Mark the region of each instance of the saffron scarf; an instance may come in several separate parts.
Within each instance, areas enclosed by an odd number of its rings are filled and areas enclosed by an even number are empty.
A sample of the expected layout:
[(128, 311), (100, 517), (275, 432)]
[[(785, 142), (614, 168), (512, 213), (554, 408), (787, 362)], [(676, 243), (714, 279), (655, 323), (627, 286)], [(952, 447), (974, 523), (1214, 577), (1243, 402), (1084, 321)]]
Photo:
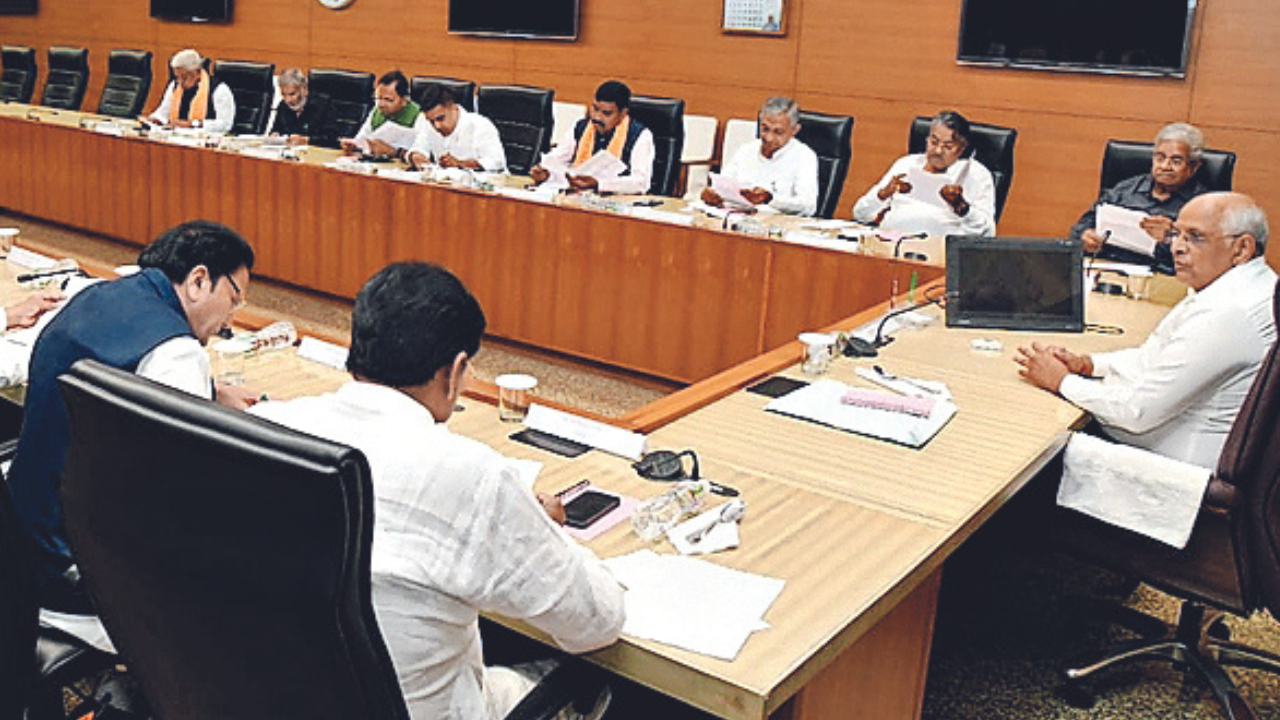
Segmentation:
[[(188, 120), (205, 120), (207, 112), (211, 81), (208, 72), (201, 68), (195, 96), (191, 102), (188, 113)], [(171, 98), (171, 102), (169, 110), (169, 126), (175, 125), (180, 118), (181, 96), (184, 91), (180, 83), (175, 80), (175, 94)]]
[[(596, 125), (589, 120), (578, 143), (572, 165), (576, 167), (580, 165), (593, 155), (596, 139)], [(621, 159), (629, 132), (631, 120), (629, 115), (615, 128), (613, 136), (605, 150), (615, 157)]]

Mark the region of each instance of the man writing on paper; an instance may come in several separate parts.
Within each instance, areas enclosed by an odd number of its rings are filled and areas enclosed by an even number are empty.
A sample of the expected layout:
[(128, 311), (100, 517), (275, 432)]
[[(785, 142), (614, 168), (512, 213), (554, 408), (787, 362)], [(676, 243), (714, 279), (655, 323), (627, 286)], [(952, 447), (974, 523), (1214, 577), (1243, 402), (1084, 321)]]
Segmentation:
[[(542, 183), (551, 176), (549, 168), (557, 171), (564, 170), (569, 188), (575, 191), (595, 190), (601, 193), (644, 194), (649, 191), (655, 154), (653, 133), (628, 114), (632, 92), (625, 84), (610, 79), (598, 87), (589, 110), (589, 117), (579, 121), (574, 130), (574, 143), (564, 143), (543, 156), (541, 163), (530, 170), (530, 175), (536, 183)], [(585, 174), (575, 174), (573, 170), (584, 165), (599, 153), (606, 153), (621, 162), (622, 168), (618, 175), (598, 178)]]
[(421, 106), (427, 125), (418, 136), (406, 159), (414, 170), (432, 160), (444, 168), (463, 168), (493, 172), (506, 172), (506, 156), (497, 127), (481, 114), (469, 112), (459, 105), (450, 90), (439, 85), (430, 85), (423, 97)]
[(905, 156), (895, 161), (883, 178), (855, 203), (853, 210), (854, 219), (887, 230), (942, 236), (953, 234), (991, 236), (995, 234), (995, 189), (991, 172), (973, 157), (963, 158), (970, 145), (970, 125), (966, 118), (955, 111), (940, 111), (932, 120), (925, 153)]
[[(764, 205), (780, 212), (809, 216), (816, 212), (818, 196), (818, 161), (815, 153), (795, 137), (800, 128), (798, 106), (791, 98), (775, 97), (764, 102), (758, 116), (758, 138), (741, 146), (725, 166), (722, 175), (740, 188), (740, 196), (754, 206)], [(713, 187), (702, 191), (702, 202), (721, 208), (726, 200)]]
[(288, 144), (328, 146), (337, 144), (335, 138), (323, 136), (333, 110), (324, 96), (310, 96), (307, 77), (299, 68), (287, 68), (280, 73), (277, 83), (281, 97), (270, 132), (274, 135), (286, 136)]
[(405, 75), (397, 69), (380, 76), (375, 87), (375, 106), (354, 138), (344, 138), (340, 140), (341, 147), (348, 155), (359, 152), (403, 158), (418, 136), (426, 127), (426, 122), (418, 105), (409, 98), (409, 82)]
[(529, 622), (570, 652), (586, 652), (615, 642), (624, 623), (623, 591), (603, 564), (587, 549), (574, 543), (548, 515), (560, 507), (555, 500), (537, 500), (513, 463), (482, 443), (453, 434), (445, 425), (465, 385), (469, 365), (479, 348), (486, 321), (479, 304), (456, 277), (438, 266), (400, 262), (377, 272), (358, 293), (354, 307), (348, 368), (355, 379), (330, 395), (256, 405), (254, 415), (359, 448), (369, 460), (376, 499), (372, 568), (372, 598), (411, 716), (416, 720), (501, 719), (535, 685), (527, 668), (484, 667), (477, 614), (486, 611)]
[(142, 118), (144, 122), (179, 128), (201, 128), (210, 132), (225, 133), (231, 130), (236, 115), (236, 103), (230, 88), (204, 70), (204, 60), (195, 49), (184, 49), (173, 55), (169, 63), (175, 78), (167, 84), (159, 105), (150, 116)]
[(1140, 347), (1092, 356), (1038, 343), (1019, 349), (1020, 374), (1035, 385), (1054, 392), (1093, 414), (1112, 439), (1206, 468), (1214, 467), (1236, 416), (1254, 380), (1262, 359), (1277, 337), (1271, 305), (1277, 278), (1263, 257), (1268, 231), (1265, 215), (1250, 197), (1231, 193), (1210, 193), (1188, 201), (1173, 225), (1171, 247), (1176, 277), (1190, 287), (1187, 297), (1175, 306)]
[[(1129, 178), (1104, 191), (1092, 207), (1084, 213), (1070, 231), (1069, 238), (1081, 240), (1085, 251), (1107, 259), (1146, 265), (1154, 264), (1157, 268), (1172, 272), (1173, 260), (1166, 237), (1173, 226), (1173, 220), (1191, 199), (1209, 191), (1196, 177), (1204, 148), (1203, 134), (1196, 127), (1183, 123), (1174, 123), (1164, 127), (1155, 136), (1150, 173)], [(1104, 243), (1103, 234), (1097, 229), (1099, 209), (1104, 205), (1115, 206), (1144, 213), (1139, 226), (1154, 242), (1154, 257), (1118, 246), (1114, 239)]]
[(252, 395), (241, 388), (214, 387), (203, 343), (228, 323), (233, 312), (243, 304), (254, 259), (253, 250), (239, 235), (225, 226), (205, 221), (190, 221), (165, 232), (141, 252), (137, 264), (144, 269), (135, 275), (85, 288), (66, 304), (41, 333), (32, 354), (22, 430), (8, 481), (22, 526), (30, 538), (31, 564), (35, 571), (42, 620), (109, 652), (113, 652), (83, 586), (63, 528), (58, 492), (68, 440), (68, 420), (55, 379), (79, 359), (90, 358), (233, 408), (246, 408)]

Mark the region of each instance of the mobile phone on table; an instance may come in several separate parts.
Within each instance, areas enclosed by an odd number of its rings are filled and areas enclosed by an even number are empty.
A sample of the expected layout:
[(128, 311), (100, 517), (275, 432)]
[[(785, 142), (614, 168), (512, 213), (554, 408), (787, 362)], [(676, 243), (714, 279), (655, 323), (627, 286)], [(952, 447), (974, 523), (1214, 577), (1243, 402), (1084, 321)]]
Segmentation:
[(620, 505), (621, 499), (616, 496), (593, 490), (586, 490), (572, 499), (564, 505), (567, 526), (576, 529), (585, 529), (605, 515)]

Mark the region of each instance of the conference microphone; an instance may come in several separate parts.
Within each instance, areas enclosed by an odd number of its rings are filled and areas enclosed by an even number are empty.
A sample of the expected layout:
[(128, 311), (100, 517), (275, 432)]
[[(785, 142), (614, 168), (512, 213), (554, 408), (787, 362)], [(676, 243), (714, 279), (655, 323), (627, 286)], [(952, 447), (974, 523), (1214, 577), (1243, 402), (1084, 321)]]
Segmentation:
[(858, 357), (877, 357), (879, 348), (889, 345), (894, 340), (893, 336), (884, 336), (884, 330), (888, 321), (894, 317), (938, 303), (939, 298), (925, 299), (924, 301), (891, 311), (883, 317), (877, 327), (873, 340), (869, 342), (858, 337), (850, 336), (847, 340), (844, 352), (845, 356)]
[[(1104, 294), (1113, 295), (1121, 295), (1125, 294), (1125, 290), (1123, 286), (1116, 283), (1105, 282), (1101, 282), (1099, 272), (1099, 278), (1095, 280), (1093, 290)], [(1099, 246), (1090, 256), (1085, 272), (1086, 276), (1091, 275), (1093, 266), (1096, 260), (1106, 245), (1112, 234), (1112, 230), (1106, 230), (1102, 235), (1102, 239)]]
[(900, 249), (903, 242), (909, 239), (923, 239), (927, 238), (927, 233), (922, 232), (900, 236), (895, 243), (894, 247), (893, 258), (900, 258)]

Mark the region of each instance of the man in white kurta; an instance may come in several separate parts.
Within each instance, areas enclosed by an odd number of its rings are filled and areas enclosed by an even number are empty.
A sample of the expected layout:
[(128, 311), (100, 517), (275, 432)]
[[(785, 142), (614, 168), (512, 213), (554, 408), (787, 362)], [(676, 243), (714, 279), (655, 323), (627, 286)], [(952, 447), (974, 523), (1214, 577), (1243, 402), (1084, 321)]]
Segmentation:
[(1176, 276), (1189, 286), (1188, 296), (1175, 306), (1140, 347), (1109, 353), (1078, 355), (1059, 347), (1036, 344), (1020, 350), (1023, 375), (1032, 383), (1053, 391), (1093, 414), (1112, 439), (1207, 468), (1215, 467), (1228, 433), (1255, 379), (1262, 360), (1277, 337), (1272, 305), (1277, 277), (1263, 257), (1267, 233), (1266, 217), (1251, 199), (1239, 194), (1211, 193), (1192, 199), (1178, 215), (1172, 247)]
[[(779, 212), (807, 216), (816, 214), (818, 199), (818, 160), (814, 151), (795, 137), (800, 128), (798, 106), (791, 98), (775, 97), (766, 101), (758, 115), (758, 138), (739, 147), (721, 173), (740, 187), (742, 197), (757, 206), (766, 206)], [(725, 202), (714, 189), (707, 188), (702, 195), (703, 202), (719, 207)]]
[(478, 348), (485, 321), (477, 303), (454, 277), (436, 266), (408, 263), (389, 266), (372, 278), (357, 296), (348, 366), (357, 379), (329, 395), (261, 404), (252, 411), (265, 418), (361, 449), (369, 461), (376, 497), (371, 586), (375, 610), (414, 720), (470, 720), (503, 717), (534, 684), (511, 669), (483, 666), (477, 616), (483, 611), (523, 620), (547, 633), (562, 649), (580, 653), (612, 643), (620, 633), (624, 614), (622, 589), (599, 560), (560, 530), (510, 461), (482, 443), (452, 434), (445, 425), (461, 390), (469, 359)]
[(876, 225), (884, 230), (940, 236), (955, 234), (990, 236), (995, 234), (995, 191), (993, 178), (989, 170), (972, 157), (962, 157), (970, 147), (970, 125), (963, 116), (953, 111), (942, 111), (932, 119), (925, 153), (908, 155), (895, 161), (883, 178), (858, 200), (853, 209), (853, 218), (861, 222)]
[(415, 168), (430, 161), (448, 169), (454, 167), (492, 172), (506, 172), (506, 156), (497, 127), (481, 114), (469, 112), (457, 102), (450, 91), (440, 86), (430, 86), (422, 99), (421, 108), (427, 125), (418, 135), (406, 159)]

